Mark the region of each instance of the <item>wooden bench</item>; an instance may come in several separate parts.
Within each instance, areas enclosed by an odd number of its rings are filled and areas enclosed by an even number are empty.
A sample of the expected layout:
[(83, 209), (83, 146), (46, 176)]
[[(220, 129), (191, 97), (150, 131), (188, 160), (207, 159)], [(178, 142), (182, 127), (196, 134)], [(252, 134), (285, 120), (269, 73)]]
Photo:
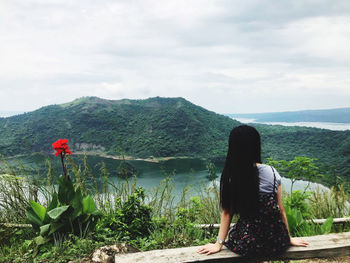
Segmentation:
[[(117, 254), (115, 257), (115, 263), (152, 263), (199, 262), (227, 263), (244, 262), (255, 262), (240, 256), (225, 248), (221, 252), (207, 256), (207, 255), (198, 254), (197, 251), (198, 246), (195, 247), (189, 247), (170, 249), (157, 250), (125, 254)], [(342, 233), (305, 237), (302, 238), (310, 243), (308, 247), (291, 247), (283, 254), (277, 257), (264, 258), (260, 260), (286, 260), (299, 259), (324, 258), (346, 256), (350, 256), (350, 232), (346, 232)]]

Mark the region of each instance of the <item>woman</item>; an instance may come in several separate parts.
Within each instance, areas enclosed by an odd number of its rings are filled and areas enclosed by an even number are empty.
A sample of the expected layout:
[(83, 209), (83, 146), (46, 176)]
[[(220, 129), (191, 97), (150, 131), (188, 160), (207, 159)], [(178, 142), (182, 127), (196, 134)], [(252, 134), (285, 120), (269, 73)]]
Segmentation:
[[(234, 252), (243, 256), (258, 257), (276, 255), (283, 253), (290, 245), (295, 246), (306, 246), (309, 244), (300, 238), (291, 238), (289, 234), (288, 224), (282, 203), (281, 192), (281, 178), (277, 171), (272, 167), (261, 163), (261, 149), (260, 136), (256, 129), (247, 125), (242, 125), (233, 129), (230, 134), (228, 151), (224, 168), (221, 176), (220, 187), (220, 204), (222, 208), (221, 220), (219, 233), (215, 244), (208, 244), (199, 248), (197, 252), (201, 254), (211, 254), (219, 252), (224, 245)], [(229, 232), (229, 226), (234, 213), (240, 216), (238, 221)], [(224, 242), (228, 234), (228, 239)]]

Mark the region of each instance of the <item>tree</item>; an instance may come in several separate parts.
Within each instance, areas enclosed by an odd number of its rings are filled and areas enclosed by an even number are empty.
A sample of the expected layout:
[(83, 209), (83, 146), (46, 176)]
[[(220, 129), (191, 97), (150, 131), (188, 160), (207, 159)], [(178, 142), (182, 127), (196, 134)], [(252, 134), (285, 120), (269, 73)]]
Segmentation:
[(324, 175), (319, 174), (319, 169), (314, 163), (317, 159), (314, 158), (302, 157), (299, 156), (290, 161), (282, 160), (273, 160), (272, 158), (268, 158), (267, 164), (273, 166), (291, 180), (291, 187), (290, 192), (292, 195), (294, 184), (296, 180), (308, 180), (308, 185), (304, 188), (304, 193), (309, 186), (311, 182), (316, 180), (317, 177), (321, 177)]
[[(304, 217), (308, 217), (309, 215), (306, 202), (305, 201), (309, 196), (310, 192), (306, 192), (312, 180), (314, 182), (316, 178), (321, 176), (323, 176), (319, 174), (319, 169), (314, 163), (315, 159), (310, 158), (306, 157), (295, 157), (292, 161), (281, 160), (277, 161), (269, 158), (267, 163), (273, 166), (291, 180), (290, 196), (284, 199), (289, 210), (290, 209), (297, 209)], [(299, 191), (293, 191), (293, 186), (296, 181), (302, 179), (307, 180), (308, 184), (305, 188), (303, 192)]]

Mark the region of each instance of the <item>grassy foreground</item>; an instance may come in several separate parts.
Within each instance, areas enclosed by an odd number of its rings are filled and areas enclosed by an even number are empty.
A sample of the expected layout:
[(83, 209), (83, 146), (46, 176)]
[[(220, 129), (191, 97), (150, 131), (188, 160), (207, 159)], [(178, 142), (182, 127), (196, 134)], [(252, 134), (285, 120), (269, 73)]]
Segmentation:
[[(197, 228), (197, 224), (217, 223), (220, 221), (219, 188), (218, 184), (204, 182), (197, 188), (197, 196), (189, 196), (189, 187), (184, 188), (180, 201), (175, 202), (174, 189), (174, 182), (171, 175), (164, 173), (164, 178), (158, 186), (149, 191), (136, 187), (136, 177), (127, 178), (122, 184), (114, 185), (108, 182), (109, 174), (102, 162), (99, 174), (93, 174), (86, 160), (82, 166), (78, 166), (69, 161), (68, 172), (72, 177), (74, 200), (78, 196), (82, 196), (82, 203), (86, 204), (89, 196), (93, 198), (94, 204), (79, 214), (74, 212), (78, 202), (63, 204), (57, 203), (49, 219), (44, 216), (37, 223), (44, 223), (38, 228), (0, 227), (0, 262), (64, 262), (73, 261), (77, 262), (91, 254), (93, 250), (104, 245), (126, 243), (140, 250), (147, 250), (199, 245), (214, 241), (218, 230)], [(284, 203), (292, 235), (297, 236), (324, 234), (332, 232), (350, 231), (350, 225), (332, 225), (332, 218), (350, 216), (349, 204), (350, 198), (343, 185), (336, 185), (327, 192), (292, 191), (291, 195), (284, 194)], [(1, 172), (0, 179), (0, 223), (20, 223), (21, 224), (30, 222), (31, 211), (46, 209), (53, 203), (55, 196), (67, 188), (57, 189), (59, 184), (50, 163), (46, 162), (48, 173), (43, 180), (23, 176), (20, 165), (6, 165)], [(55, 232), (53, 226), (66, 223), (63, 218), (79, 218), (80, 224), (69, 223)], [(308, 224), (307, 219), (328, 218), (323, 225)], [(213, 177), (213, 167), (208, 165), (208, 179)], [(50, 220), (50, 231), (46, 230), (45, 221)], [(90, 220), (95, 223), (94, 227), (85, 224)], [(93, 221), (91, 215), (96, 215), (97, 220)], [(304, 168), (311, 163), (304, 162)], [(284, 163), (285, 167), (280, 168), (288, 168), (288, 163)]]

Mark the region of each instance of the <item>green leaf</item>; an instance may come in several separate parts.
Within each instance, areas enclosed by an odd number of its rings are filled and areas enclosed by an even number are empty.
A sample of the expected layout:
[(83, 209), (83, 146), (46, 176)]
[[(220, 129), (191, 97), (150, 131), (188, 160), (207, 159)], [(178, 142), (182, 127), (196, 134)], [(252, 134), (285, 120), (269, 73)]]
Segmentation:
[(37, 245), (38, 246), (42, 245), (48, 242), (50, 240), (48, 239), (47, 239), (41, 236), (37, 236), (39, 237), (34, 238), (34, 240)]
[(54, 220), (56, 220), (71, 206), (67, 205), (69, 206), (63, 206), (56, 208), (55, 208), (48, 212), (49, 217)]
[(48, 233), (50, 226), (50, 224), (47, 224), (40, 227), (40, 236), (45, 236), (46, 233)]
[(97, 210), (93, 212), (92, 215), (96, 217), (102, 217), (104, 215), (101, 211)]
[(74, 210), (71, 216), (72, 221), (73, 220), (77, 217), (81, 215), (83, 211), (83, 198), (80, 187), (78, 187), (75, 192), (74, 198), (72, 199), (70, 203)]
[(65, 178), (65, 177), (61, 175), (58, 180), (58, 186), (59, 184), (58, 193), (58, 198), (59, 202), (63, 204), (68, 205), (73, 198), (75, 193), (73, 184), (70, 178), (70, 177)]
[(44, 207), (37, 203), (31, 200), (29, 201), (30, 205), (35, 213), (40, 219), (42, 221), (44, 221), (45, 216), (46, 212), (46, 209)]
[(47, 208), (47, 212), (48, 212), (57, 207), (58, 203), (58, 197), (57, 193), (54, 193), (52, 196), (52, 198), (50, 203)]
[(328, 218), (327, 218), (325, 222), (321, 225), (321, 234), (327, 234), (331, 232), (331, 230), (333, 223), (333, 219), (334, 218), (330, 217)]
[(301, 212), (298, 210), (293, 210), (295, 211), (296, 219), (297, 222), (296, 222), (298, 226), (302, 225), (304, 222)]
[(62, 227), (67, 226), (70, 224), (67, 222), (59, 223), (55, 222), (51, 222), (51, 225), (50, 232), (47, 234), (50, 235), (54, 233), (61, 229)]
[(38, 226), (41, 226), (43, 223), (33, 210), (31, 207), (28, 207), (26, 211), (26, 215), (28, 220), (33, 226), (36, 229), (38, 229)]
[(89, 195), (83, 199), (83, 213), (91, 214), (92, 213), (96, 210), (96, 206), (94, 201), (92, 197)]
[(46, 210), (45, 218), (44, 219), (43, 224), (47, 224), (50, 223), (51, 220), (49, 216), (48, 217), (48, 212), (55, 208), (57, 208), (58, 204), (58, 198), (57, 193), (54, 193), (52, 196), (51, 201), (48, 206)]

